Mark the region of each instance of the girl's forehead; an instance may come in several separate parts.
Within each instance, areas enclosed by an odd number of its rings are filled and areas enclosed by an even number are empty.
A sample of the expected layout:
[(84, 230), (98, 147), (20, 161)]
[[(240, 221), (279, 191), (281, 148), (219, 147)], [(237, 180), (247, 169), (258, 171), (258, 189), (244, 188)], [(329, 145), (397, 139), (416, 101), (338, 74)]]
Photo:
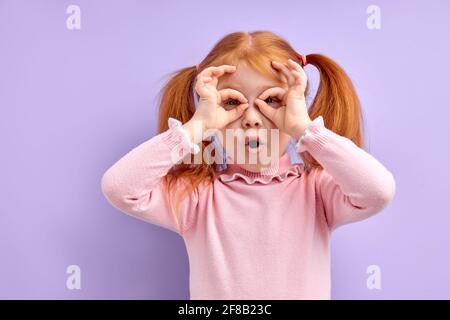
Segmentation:
[(286, 83), (285, 80), (281, 79), (276, 80), (269, 78), (262, 74), (256, 72), (236, 71), (232, 74), (226, 74), (219, 78), (218, 85), (218, 89), (227, 88), (231, 88), (237, 90), (264, 90), (273, 87), (277, 86), (284, 87)]
[(240, 63), (236, 65), (236, 71), (235, 71), (231, 73), (225, 73), (223, 77), (223, 78), (231, 81), (235, 80), (239, 80), (243, 78), (247, 78), (250, 77), (256, 79), (260, 78), (263, 79), (272, 80), (257, 70), (251, 68), (248, 64), (244, 62), (240, 62)]

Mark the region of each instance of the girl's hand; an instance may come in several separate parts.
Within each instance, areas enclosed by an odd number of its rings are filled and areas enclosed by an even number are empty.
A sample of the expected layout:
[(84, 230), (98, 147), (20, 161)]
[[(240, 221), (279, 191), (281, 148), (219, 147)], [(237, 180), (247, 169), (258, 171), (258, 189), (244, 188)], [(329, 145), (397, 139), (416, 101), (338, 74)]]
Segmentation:
[[(307, 77), (302, 67), (297, 63), (288, 58), (288, 66), (272, 60), (272, 65), (283, 74), (280, 75), (285, 79), (288, 86), (288, 90), (278, 87), (271, 88), (262, 93), (255, 101), (262, 113), (266, 116), (281, 130), (298, 140), (312, 121), (309, 116), (307, 108), (304, 94), (306, 87)], [(269, 97), (277, 97), (281, 102), (279, 108), (274, 108), (264, 101)]]
[[(196, 120), (201, 121), (203, 130), (212, 129), (222, 129), (229, 123), (239, 118), (248, 106), (248, 100), (238, 91), (230, 89), (217, 90), (218, 78), (226, 73), (231, 73), (236, 70), (236, 66), (228, 65), (221, 65), (223, 66), (216, 67), (212, 66), (205, 69), (197, 76), (195, 88), (200, 97), (198, 107), (191, 120)], [(239, 100), (240, 104), (236, 107), (228, 111), (223, 108), (221, 103), (231, 99)]]

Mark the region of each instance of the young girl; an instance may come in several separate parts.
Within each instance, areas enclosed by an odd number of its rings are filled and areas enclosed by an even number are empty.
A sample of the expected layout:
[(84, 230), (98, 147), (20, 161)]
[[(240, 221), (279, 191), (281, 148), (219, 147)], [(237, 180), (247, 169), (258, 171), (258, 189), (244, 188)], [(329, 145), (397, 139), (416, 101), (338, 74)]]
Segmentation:
[[(199, 65), (179, 70), (163, 88), (160, 110), (159, 134), (137, 146), (107, 170), (102, 179), (102, 191), (112, 205), (125, 213), (176, 232), (183, 237), (188, 252), (190, 268), (190, 299), (330, 299), (330, 235), (338, 226), (365, 219), (382, 210), (393, 198), (395, 191), (395, 178), (379, 161), (362, 149), (360, 104), (350, 79), (337, 63), (322, 54), (300, 55), (286, 41), (271, 32), (258, 31), (253, 33), (235, 32), (221, 39)], [(305, 100), (309, 88), (304, 68), (306, 64), (314, 65), (320, 71), (320, 87), (308, 111)], [(271, 161), (250, 161), (254, 155), (263, 154), (263, 150), (272, 155)], [(264, 130), (277, 131), (277, 135), (263, 135)], [(235, 150), (238, 145), (245, 146), (242, 152)], [(224, 138), (230, 131), (233, 139)], [(204, 133), (215, 129), (211, 136)]]

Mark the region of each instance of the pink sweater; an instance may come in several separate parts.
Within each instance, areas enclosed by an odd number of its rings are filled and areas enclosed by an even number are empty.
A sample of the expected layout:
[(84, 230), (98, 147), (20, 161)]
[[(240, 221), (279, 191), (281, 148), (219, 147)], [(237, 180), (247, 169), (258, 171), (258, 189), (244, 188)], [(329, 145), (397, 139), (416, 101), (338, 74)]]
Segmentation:
[(249, 172), (232, 163), (210, 186), (200, 185), (191, 196), (184, 199), (181, 208), (181, 220), (177, 222), (171, 204), (166, 203), (161, 180), (173, 165), (171, 151), (177, 146), (188, 152), (193, 152), (181, 127), (174, 126), (137, 146), (107, 170), (102, 179), (102, 191), (112, 205), (127, 214), (178, 233), (184, 240), (188, 253), (190, 269), (190, 299), (330, 299), (330, 233), (338, 226), (365, 219), (384, 209), (393, 198), (395, 191), (395, 181), (393, 175), (375, 158), (348, 139), (333, 132), (315, 120), (315, 128), (300, 139), (297, 151), (306, 150), (323, 166), (324, 170), (312, 169), (307, 175), (302, 164), (291, 165), (288, 152), (281, 157), (278, 172), (268, 175)]

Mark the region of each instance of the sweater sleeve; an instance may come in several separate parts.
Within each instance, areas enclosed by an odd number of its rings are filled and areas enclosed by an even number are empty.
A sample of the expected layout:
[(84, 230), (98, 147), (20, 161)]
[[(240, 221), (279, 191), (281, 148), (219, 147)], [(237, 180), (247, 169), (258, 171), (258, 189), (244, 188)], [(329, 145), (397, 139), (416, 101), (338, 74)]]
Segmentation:
[[(142, 143), (126, 154), (109, 168), (103, 175), (101, 182), (102, 192), (112, 205), (124, 213), (137, 218), (181, 234), (190, 226), (191, 216), (198, 203), (198, 192), (197, 188), (190, 196), (183, 199), (179, 207), (179, 220), (175, 214), (173, 207), (163, 188), (162, 180), (174, 164), (181, 160), (189, 153), (199, 153), (199, 146), (191, 142), (180, 121), (169, 117), (169, 129)], [(176, 187), (183, 187), (179, 178)]]
[(391, 202), (395, 194), (396, 184), (392, 173), (388, 170), (375, 158), (346, 137), (339, 135), (325, 127), (322, 116), (318, 116), (308, 127), (296, 146), (297, 152), (308, 151), (322, 166), (324, 170), (313, 170), (316, 183), (316, 191), (323, 206), (327, 222), (331, 231), (342, 225), (365, 219), (379, 212)]

